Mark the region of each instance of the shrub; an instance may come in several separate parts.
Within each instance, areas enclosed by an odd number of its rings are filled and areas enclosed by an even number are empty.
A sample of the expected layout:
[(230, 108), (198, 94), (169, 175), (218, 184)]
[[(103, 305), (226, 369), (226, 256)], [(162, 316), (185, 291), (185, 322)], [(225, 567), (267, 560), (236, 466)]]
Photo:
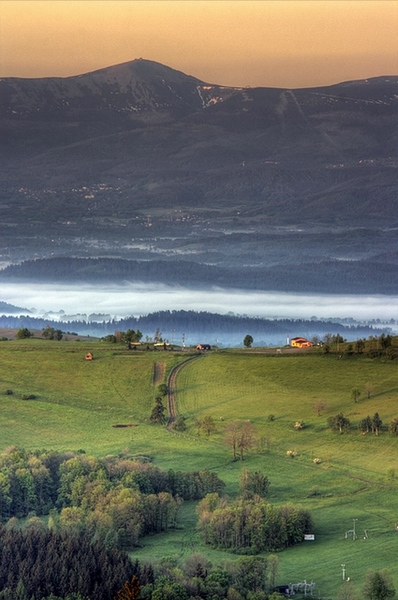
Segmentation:
[(18, 330), (16, 334), (17, 339), (25, 339), (29, 338), (33, 336), (33, 334), (29, 329), (25, 328), (22, 328)]
[(186, 421), (185, 417), (184, 417), (180, 415), (180, 416), (177, 417), (176, 420), (172, 426), (173, 430), (181, 432), (186, 430), (187, 428)]

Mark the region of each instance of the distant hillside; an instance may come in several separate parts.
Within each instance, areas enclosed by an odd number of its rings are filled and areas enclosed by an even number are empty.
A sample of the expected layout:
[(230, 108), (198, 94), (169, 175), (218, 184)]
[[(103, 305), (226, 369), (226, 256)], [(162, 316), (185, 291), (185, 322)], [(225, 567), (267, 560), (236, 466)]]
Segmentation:
[(141, 59), (74, 77), (37, 79), (5, 78), (0, 81), (0, 149), (3, 168), (0, 201), (2, 208), (0, 259), (14, 262), (31, 257), (58, 255), (110, 256), (151, 260), (165, 254), (171, 260), (194, 257), (194, 261), (223, 266), (266, 266), (317, 262), (330, 259), (374, 261), (374, 256), (397, 251), (398, 201), (398, 76), (386, 76), (316, 88), (292, 89), (227, 87), (205, 82), (155, 62)]
[(130, 329), (138, 330), (151, 339), (156, 331), (160, 331), (164, 340), (172, 344), (181, 345), (183, 340), (188, 345), (195, 345), (199, 343), (208, 343), (221, 346), (242, 346), (245, 335), (249, 332), (253, 337), (256, 345), (285, 345), (288, 338), (298, 335), (310, 338), (317, 336), (321, 339), (327, 334), (339, 334), (350, 341), (371, 336), (379, 336), (386, 329), (363, 325), (345, 325), (338, 322), (326, 320), (286, 319), (266, 319), (243, 316), (217, 314), (204, 311), (178, 310), (174, 311), (160, 311), (137, 317), (133, 316), (118, 320), (113, 319), (92, 321), (87, 319), (58, 321), (28, 316), (0, 316), (0, 328), (18, 329), (26, 327), (31, 330), (40, 331), (50, 324), (65, 332), (73, 332), (80, 335), (101, 337)]
[(17, 314), (21, 313), (28, 314), (31, 312), (29, 309), (15, 306), (3, 301), (0, 301), (0, 313), (13, 314)]
[(154, 282), (191, 288), (210, 288), (214, 286), (228, 288), (258, 290), (271, 290), (289, 292), (301, 292), (371, 294), (376, 292), (386, 294), (398, 294), (398, 273), (396, 261), (390, 263), (383, 257), (378, 262), (325, 260), (314, 263), (266, 267), (229, 268), (178, 260), (170, 261), (159, 260), (145, 261), (133, 261), (117, 259), (69, 258), (64, 257), (42, 260), (26, 261), (18, 265), (11, 265), (0, 272), (0, 281), (31, 282), (94, 283)]

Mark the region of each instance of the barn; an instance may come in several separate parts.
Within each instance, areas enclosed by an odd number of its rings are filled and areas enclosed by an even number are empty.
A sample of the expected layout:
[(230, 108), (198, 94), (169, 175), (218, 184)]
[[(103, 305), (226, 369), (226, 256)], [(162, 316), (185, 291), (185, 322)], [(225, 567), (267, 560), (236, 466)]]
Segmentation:
[(291, 339), (291, 345), (292, 347), (305, 348), (312, 347), (313, 343), (305, 338), (301, 337), (295, 337)]

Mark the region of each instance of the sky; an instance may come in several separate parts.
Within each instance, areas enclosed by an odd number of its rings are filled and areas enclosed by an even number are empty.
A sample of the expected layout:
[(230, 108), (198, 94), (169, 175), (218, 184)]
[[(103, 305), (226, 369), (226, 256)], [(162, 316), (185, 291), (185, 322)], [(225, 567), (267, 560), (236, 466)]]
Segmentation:
[(62, 77), (76, 75), (139, 58), (153, 60), (208, 82), (234, 86), (309, 87), (377, 76), (398, 74), (398, 0), (0, 0), (0, 77)]

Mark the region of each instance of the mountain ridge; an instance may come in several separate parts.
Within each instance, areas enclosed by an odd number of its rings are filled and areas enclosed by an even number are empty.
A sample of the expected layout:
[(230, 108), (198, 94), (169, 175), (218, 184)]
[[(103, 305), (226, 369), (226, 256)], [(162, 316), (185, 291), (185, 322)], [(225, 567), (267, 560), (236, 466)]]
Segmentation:
[[(314, 248), (314, 260), (349, 258), (369, 260), (398, 249), (393, 235), (382, 233), (398, 226), (398, 76), (382, 76), (313, 88), (230, 87), (206, 82), (156, 62), (139, 59), (64, 78), (4, 78), (0, 80), (0, 149), (3, 168), (0, 195), (2, 214), (0, 260), (11, 262), (54, 255), (76, 255), (76, 244), (85, 256), (114, 256), (148, 260), (166, 252), (169, 259), (191, 252), (198, 262), (237, 267), (273, 264), (308, 264), (308, 256)], [(336, 253), (333, 237), (320, 243), (313, 230), (331, 231), (338, 226), (348, 234)], [(273, 235), (283, 227), (283, 239)], [(364, 240), (360, 228), (368, 229)]]

